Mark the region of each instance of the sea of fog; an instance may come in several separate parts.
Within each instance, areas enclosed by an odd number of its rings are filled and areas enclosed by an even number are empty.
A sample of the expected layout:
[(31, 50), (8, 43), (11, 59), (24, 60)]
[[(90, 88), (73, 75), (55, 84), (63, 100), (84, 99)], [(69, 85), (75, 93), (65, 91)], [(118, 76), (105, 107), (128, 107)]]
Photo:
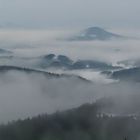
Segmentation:
[[(46, 79), (43, 75), (39, 74), (28, 74), (16, 71), (10, 71), (4, 74), (0, 74), (0, 123), (6, 122), (19, 119), (23, 119), (28, 117), (32, 117), (44, 113), (52, 113), (59, 110), (63, 110), (71, 108), (76, 107), (84, 103), (93, 102), (97, 99), (104, 97), (115, 96), (119, 105), (119, 109), (123, 112), (127, 108), (134, 104), (134, 101), (129, 98), (133, 95), (139, 96), (140, 87), (139, 83), (135, 84), (135, 83), (119, 82), (108, 78), (100, 74), (100, 71), (86, 70), (75, 70), (71, 71), (69, 70), (65, 71), (60, 69), (53, 69), (48, 72), (71, 74), (78, 75), (92, 81), (90, 84), (82, 83), (76, 80), (67, 78), (57, 79)], [(0, 54), (0, 65), (15, 65), (19, 63), (21, 67), (25, 62), (21, 61), (17, 58), (34, 58), (48, 54), (52, 53), (65, 55), (69, 57), (74, 60), (84, 59), (97, 60), (113, 64), (114, 66), (118, 62), (123, 60), (134, 59), (139, 59), (140, 45), (140, 40), (128, 40), (120, 41), (122, 40), (102, 41), (75, 41), (71, 42), (65, 40), (65, 38), (75, 33), (75, 31), (69, 31), (59, 30), (55, 31), (41, 30), (0, 30), (0, 48), (13, 52), (12, 54)], [(1, 58), (10, 55), (14, 56), (17, 60), (10, 63)], [(28, 66), (28, 67), (32, 66), (32, 60)]]

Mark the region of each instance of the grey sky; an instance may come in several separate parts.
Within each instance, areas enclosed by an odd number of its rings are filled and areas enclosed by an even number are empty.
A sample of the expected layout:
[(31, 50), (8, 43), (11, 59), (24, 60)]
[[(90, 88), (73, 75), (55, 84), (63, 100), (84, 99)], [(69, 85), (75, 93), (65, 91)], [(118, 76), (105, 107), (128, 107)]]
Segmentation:
[(110, 27), (128, 27), (135, 28), (135, 27), (139, 28), (140, 26), (139, 24), (140, 20), (137, 15), (140, 13), (140, 7), (139, 9), (140, 1), (138, 0), (0, 0), (0, 25), (2, 25), (6, 23), (18, 25), (26, 27), (45, 27), (50, 28), (50, 27), (54, 28), (73, 27), (97, 26)]

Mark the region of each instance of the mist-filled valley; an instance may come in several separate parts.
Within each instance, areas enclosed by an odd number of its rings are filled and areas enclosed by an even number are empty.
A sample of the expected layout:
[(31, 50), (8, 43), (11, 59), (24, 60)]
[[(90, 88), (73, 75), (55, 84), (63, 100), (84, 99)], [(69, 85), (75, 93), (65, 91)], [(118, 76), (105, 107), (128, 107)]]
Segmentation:
[[(137, 35), (130, 31), (124, 31), (116, 33), (110, 33), (117, 31), (115, 30), (105, 31), (104, 29), (97, 27), (92, 27), (82, 31), (74, 30), (47, 30), (37, 29), (39, 30), (29, 29), (24, 30), (18, 29), (1, 29), (0, 32), (0, 125), (0, 139), (5, 140), (26, 140), (30, 139), (39, 140), (52, 140), (57, 138), (60, 139), (85, 139), (83, 140), (98, 139), (102, 140), (105, 139), (128, 139), (139, 139), (139, 126), (138, 126), (140, 114), (139, 108), (140, 104), (140, 55), (139, 57), (140, 47), (139, 33), (137, 30)], [(117, 132), (121, 127), (122, 133)], [(121, 123), (125, 121), (124, 126)], [(25, 130), (27, 126), (30, 129)], [(92, 133), (94, 129), (96, 133)], [(52, 136), (53, 132), (56, 136)], [(28, 137), (22, 137), (26, 135)]]

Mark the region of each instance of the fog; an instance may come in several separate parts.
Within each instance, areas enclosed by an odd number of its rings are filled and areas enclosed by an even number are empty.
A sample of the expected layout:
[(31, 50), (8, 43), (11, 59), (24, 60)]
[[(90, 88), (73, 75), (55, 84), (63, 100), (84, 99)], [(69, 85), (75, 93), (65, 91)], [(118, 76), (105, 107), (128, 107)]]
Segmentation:
[(112, 107), (114, 113), (132, 113), (132, 109), (136, 112), (138, 112), (138, 109), (135, 103), (135, 100), (130, 100), (133, 96), (137, 95), (136, 98), (139, 97), (139, 84), (125, 83), (105, 84), (101, 84), (87, 83), (75, 78), (51, 78), (53, 79), (48, 78), (43, 76), (45, 75), (33, 73), (29, 74), (22, 72), (15, 71), (11, 71), (4, 74), (0, 75), (0, 116), (0, 123), (4, 123), (9, 121), (31, 117), (41, 114), (45, 113), (49, 113), (49, 114), (54, 112), (68, 109), (73, 108), (85, 103), (90, 103), (94, 102), (98, 99), (106, 97), (112, 97), (117, 99)]
[[(60, 54), (66, 55), (73, 59), (94, 59), (111, 63), (115, 63), (114, 64), (118, 61), (130, 59), (134, 59), (139, 58), (139, 52), (140, 40), (138, 39), (119, 40), (101, 41), (66, 41), (66, 40), (69, 36), (77, 34), (79, 30), (30, 30), (1, 30), (0, 33), (0, 42), (1, 46), (0, 48), (3, 48), (11, 50), (17, 55), (21, 57), (34, 57), (49, 54), (49, 53)], [(125, 31), (127, 30), (122, 30), (123, 34), (128, 33), (132, 35), (129, 37), (133, 37), (140, 38), (139, 31), (135, 33), (130, 30)]]
[(140, 12), (140, 1), (138, 0), (54, 0), (0, 0), (0, 139), (5, 140), (16, 140), (23, 139), (28, 140), (67, 139), (77, 139), (117, 140), (121, 139), (126, 140), (132, 139), (136, 140), (140, 140), (140, 108), (140, 24), (140, 18), (137, 17)]
[[(59, 110), (63, 110), (71, 108), (76, 107), (84, 103), (90, 102), (94, 102), (98, 99), (106, 97), (112, 97), (114, 102), (114, 106), (112, 106), (113, 113), (137, 113), (138, 111), (134, 99), (139, 98), (139, 83), (136, 84), (128, 82), (128, 83), (119, 82), (113, 79), (110, 79), (104, 75), (99, 74), (102, 71), (86, 70), (75, 70), (71, 71), (59, 69), (47, 70), (55, 73), (79, 75), (93, 82), (90, 83), (86, 83), (74, 78), (63, 78), (49, 79), (40, 74), (33, 73), (29, 74), (23, 72), (17, 71), (8, 71), (10, 72), (0, 74), (0, 123), (7, 122), (13, 120), (21, 119), (38, 115), (44, 113), (52, 113)], [(8, 65), (32, 68), (39, 69), (32, 65), (37, 62), (37, 58), (47, 54), (53, 53), (58, 55), (60, 54), (65, 55), (69, 57), (74, 60), (96, 60), (114, 64), (115, 66), (118, 61), (135, 59), (139, 59), (140, 43), (139, 39), (120, 40), (100, 41), (66, 41), (65, 39), (70, 36), (78, 32), (78, 30), (19, 30), (0, 30), (0, 48), (13, 52), (10, 54), (0, 54), (0, 65)], [(6, 60), (4, 57), (8, 57), (10, 56), (15, 58)], [(135, 37), (135, 34), (128, 30), (131, 36)], [(125, 36), (126, 31), (122, 31)], [(47, 71), (46, 69), (43, 71)]]

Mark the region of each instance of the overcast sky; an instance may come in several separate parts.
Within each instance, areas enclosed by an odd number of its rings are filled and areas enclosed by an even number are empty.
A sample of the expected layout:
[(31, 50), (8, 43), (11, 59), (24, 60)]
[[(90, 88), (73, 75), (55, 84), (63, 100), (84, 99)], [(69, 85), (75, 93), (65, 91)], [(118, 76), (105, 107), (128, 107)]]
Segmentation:
[(121, 28), (125, 27), (132, 28), (140, 28), (139, 21), (140, 23), (139, 15), (140, 11), (139, 4), (140, 6), (140, 1), (138, 0), (0, 0), (0, 24), (2, 27), (4, 23), (6, 27), (9, 23), (12, 26), (13, 23), (15, 26), (32, 27), (38, 27), (57, 28), (61, 28), (68, 27), (68, 28), (72, 27), (78, 28), (76, 27), (96, 26), (100, 26), (110, 28), (117, 27), (121, 27)]

